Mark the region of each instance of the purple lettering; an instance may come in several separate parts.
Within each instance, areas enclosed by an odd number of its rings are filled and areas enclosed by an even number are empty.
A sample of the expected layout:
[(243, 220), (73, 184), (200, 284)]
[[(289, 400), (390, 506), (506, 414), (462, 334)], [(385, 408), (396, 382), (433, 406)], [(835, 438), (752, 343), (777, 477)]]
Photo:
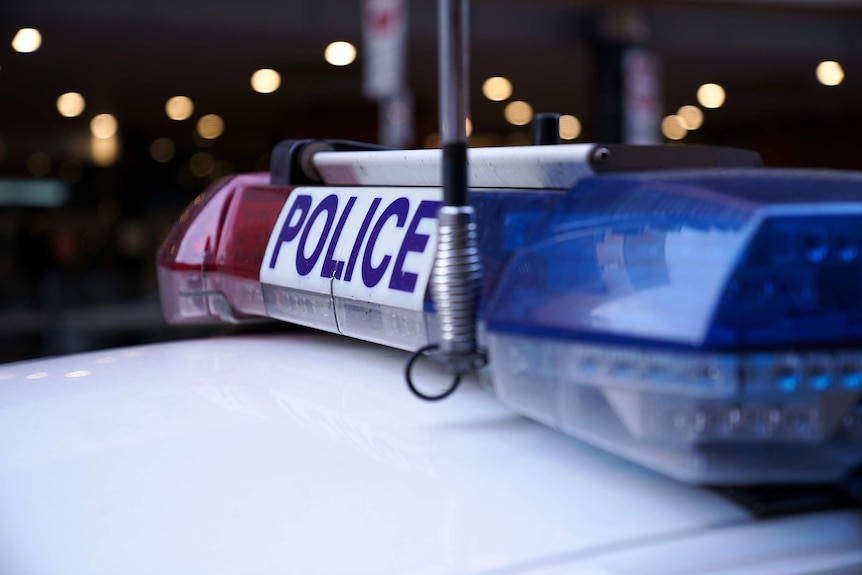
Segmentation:
[[(311, 214), (301, 236), (297, 247), (296, 262), (296, 269), (300, 276), (306, 276), (311, 272), (320, 256), (325, 244), (334, 220), (338, 205), (338, 197), (333, 194), (324, 198), (317, 206)], [(326, 220), (323, 231), (310, 258), (305, 258), (305, 245), (314, 223), (320, 214), (325, 211), (327, 212)]]
[(350, 281), (352, 277), (353, 271), (363, 242), (371, 222), (381, 202), (381, 198), (375, 198), (372, 203), (364, 219), (355, 242), (349, 259), (344, 277), (344, 281)]
[(337, 224), (332, 238), (329, 243), (329, 247), (326, 254), (322, 268), (321, 277), (340, 279), (344, 265), (343, 261), (334, 260), (333, 256), (343, 228), (357, 198), (355, 197), (350, 197), (344, 210)]
[(362, 275), (363, 283), (369, 288), (377, 285), (380, 281), (385, 273), (392, 256), (386, 255), (379, 266), (374, 267), (371, 262), (375, 245), (385, 223), (392, 217), (397, 217), (396, 222), (396, 227), (403, 227), (409, 211), (409, 202), (407, 198), (402, 197), (395, 200), (386, 208), (372, 230), (369, 240), (364, 252), (362, 267)]
[(423, 219), (430, 218), (435, 218), (440, 201), (425, 200), (421, 202), (410, 223), (395, 262), (389, 288), (410, 293), (414, 291), (418, 277), (416, 273), (404, 272), (402, 270), (406, 257), (409, 252), (423, 253), (425, 249), (430, 236), (416, 233), (417, 228)]
[[(275, 246), (269, 265), (270, 269), (274, 269), (281, 248), (284, 243), (292, 241), (298, 233), (308, 213), (311, 203), (311, 196), (307, 195), (299, 195), (295, 199), (279, 233), (278, 240)], [(293, 219), (295, 214), (299, 210), (301, 210), (298, 220), (295, 224), (291, 225)]]

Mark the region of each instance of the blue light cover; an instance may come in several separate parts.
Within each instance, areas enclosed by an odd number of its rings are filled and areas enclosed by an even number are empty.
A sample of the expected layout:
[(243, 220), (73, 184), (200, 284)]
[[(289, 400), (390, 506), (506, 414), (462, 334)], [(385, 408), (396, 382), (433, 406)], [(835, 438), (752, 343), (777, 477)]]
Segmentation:
[(839, 172), (803, 172), (783, 170), (718, 170), (713, 171), (601, 177), (582, 182), (559, 203), (517, 252), (501, 278), (486, 314), (489, 329), (571, 338), (699, 349), (724, 349), (837, 343), (862, 340), (862, 177)]
[(499, 398), (514, 409), (590, 443), (685, 481), (707, 484), (798, 483), (836, 481), (862, 463), (862, 209), (862, 175), (778, 170), (707, 171), (596, 177), (581, 183), (565, 196), (547, 216), (532, 227), (502, 273), (485, 312), (492, 378)]

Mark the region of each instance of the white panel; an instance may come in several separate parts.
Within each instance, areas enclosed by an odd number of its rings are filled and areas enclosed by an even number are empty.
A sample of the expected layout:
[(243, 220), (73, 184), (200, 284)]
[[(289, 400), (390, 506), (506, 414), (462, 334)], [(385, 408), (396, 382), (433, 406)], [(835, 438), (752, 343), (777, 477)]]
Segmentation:
[(339, 188), (309, 187), (295, 189), (284, 206), (274, 228), (263, 260), (260, 277), (262, 283), (413, 310), (421, 310), (436, 250), (436, 214), (441, 194), (438, 188)]
[[(567, 145), (490, 148), (477, 148), (468, 150), (469, 174), (469, 186), (476, 188), (568, 189), (583, 178), (594, 175), (587, 159), (595, 144), (571, 144)], [(442, 186), (441, 150), (429, 150), (405, 150), (358, 152), (322, 152), (314, 155), (314, 164), (326, 183), (331, 185)]]

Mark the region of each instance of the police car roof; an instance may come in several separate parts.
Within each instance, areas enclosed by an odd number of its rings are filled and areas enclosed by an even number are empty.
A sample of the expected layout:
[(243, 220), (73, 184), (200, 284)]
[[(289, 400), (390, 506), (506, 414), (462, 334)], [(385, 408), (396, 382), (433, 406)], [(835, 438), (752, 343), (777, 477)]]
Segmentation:
[(333, 336), (296, 334), (201, 340), (122, 349), (0, 366), (0, 573), (74, 573), (473, 573), (525, 571), (589, 565), (619, 573), (667, 572), (672, 567), (698, 572), (719, 559), (729, 569), (773, 558), (761, 572), (787, 561), (787, 555), (838, 565), (862, 565), (862, 513), (847, 511), (762, 522), (710, 491), (679, 484), (594, 449), (509, 411), (478, 385), (469, 385), (444, 405), (420, 403), (404, 389), (401, 377), (405, 353)]

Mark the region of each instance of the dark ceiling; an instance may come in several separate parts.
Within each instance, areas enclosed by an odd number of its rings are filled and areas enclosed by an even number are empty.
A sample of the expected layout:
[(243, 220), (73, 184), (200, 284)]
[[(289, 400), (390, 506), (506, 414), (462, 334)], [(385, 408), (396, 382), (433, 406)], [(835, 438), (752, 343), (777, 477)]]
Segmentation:
[[(240, 169), (252, 167), (238, 158), (259, 157), (280, 137), (316, 136), (372, 139), (376, 138), (376, 106), (362, 98), (362, 55), (359, 0), (78, 0), (6, 4), (0, 7), (0, 131), (6, 158), (0, 169), (8, 174), (24, 173), (24, 159), (39, 150), (59, 159), (83, 154), (91, 116), (104, 111), (117, 116), (123, 136), (143, 142), (165, 135), (193, 147), (193, 121), (171, 122), (163, 112), (166, 98), (183, 93), (195, 100), (195, 117), (214, 112), (225, 118), (226, 130), (218, 145), (218, 155), (237, 158)], [(474, 0), (472, 4), (472, 111), (476, 133), (503, 136), (514, 129), (503, 120), (502, 105), (480, 97), (481, 80), (492, 75), (507, 75), (515, 85), (514, 97), (529, 101), (536, 109), (574, 114), (585, 123), (584, 139), (591, 137), (593, 107), (591, 46), (603, 17), (611, 10), (636, 9), (648, 31), (645, 41), (662, 59), (665, 112), (694, 101), (696, 86), (711, 80), (727, 87), (727, 105), (708, 114), (704, 130), (695, 139), (742, 145), (785, 141), (775, 134), (799, 124), (801, 141), (810, 130), (825, 126), (843, 142), (851, 142), (862, 121), (862, 1), (712, 1), (708, 0), (617, 2)], [(410, 3), (409, 84), (417, 103), (416, 145), (436, 129), (436, 2), (415, 0)], [(332, 40), (348, 40), (360, 47), (359, 59), (351, 65), (340, 69), (324, 63), (322, 52)], [(270, 95), (255, 94), (249, 87), (250, 74), (259, 67), (275, 68), (282, 74), (282, 88)], [(814, 78), (815, 65), (826, 58), (840, 61), (847, 72), (845, 83), (832, 89), (819, 85)], [(31, 54), (16, 54), (9, 43), (17, 28), (33, 25), (43, 33), (43, 47)], [(61, 118), (54, 107), (57, 96), (66, 91), (80, 91), (87, 99), (87, 111), (79, 118)], [(764, 125), (773, 131), (763, 141)]]

